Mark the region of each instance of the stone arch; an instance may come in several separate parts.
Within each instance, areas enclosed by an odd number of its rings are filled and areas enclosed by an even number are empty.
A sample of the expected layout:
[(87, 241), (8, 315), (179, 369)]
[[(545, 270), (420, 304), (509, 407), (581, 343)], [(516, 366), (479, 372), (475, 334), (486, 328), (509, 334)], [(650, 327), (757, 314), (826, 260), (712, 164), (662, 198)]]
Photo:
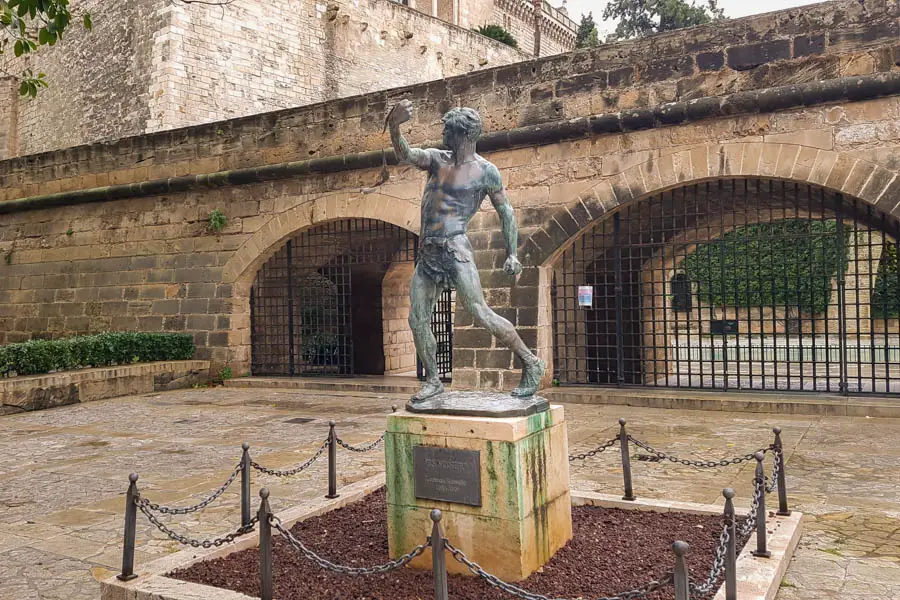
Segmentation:
[(250, 360), (250, 289), (258, 269), (293, 235), (303, 230), (324, 222), (348, 218), (365, 218), (379, 220), (417, 233), (419, 226), (419, 202), (380, 193), (364, 194), (349, 192), (336, 192), (315, 198), (307, 198), (291, 208), (274, 216), (237, 250), (223, 268), (223, 283), (232, 284), (231, 329), (229, 336), (229, 362), (236, 375), (249, 373)]
[(701, 146), (661, 156), (654, 156), (617, 174), (603, 179), (583, 192), (569, 204), (554, 211), (550, 218), (521, 245), (520, 253), (524, 267), (541, 267), (551, 264), (571, 240), (607, 213), (632, 202), (686, 185), (723, 178), (773, 178), (816, 185), (860, 199), (894, 218), (900, 219), (900, 180), (898, 172), (845, 153), (792, 144), (756, 142), (740, 142)]

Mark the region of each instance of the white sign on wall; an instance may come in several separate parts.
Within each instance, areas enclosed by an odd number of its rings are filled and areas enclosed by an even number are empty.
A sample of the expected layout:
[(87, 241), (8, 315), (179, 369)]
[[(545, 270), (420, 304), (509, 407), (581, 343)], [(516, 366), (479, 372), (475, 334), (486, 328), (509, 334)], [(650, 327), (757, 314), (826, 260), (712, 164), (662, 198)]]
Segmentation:
[(578, 286), (578, 305), (584, 307), (592, 307), (593, 303), (593, 286)]

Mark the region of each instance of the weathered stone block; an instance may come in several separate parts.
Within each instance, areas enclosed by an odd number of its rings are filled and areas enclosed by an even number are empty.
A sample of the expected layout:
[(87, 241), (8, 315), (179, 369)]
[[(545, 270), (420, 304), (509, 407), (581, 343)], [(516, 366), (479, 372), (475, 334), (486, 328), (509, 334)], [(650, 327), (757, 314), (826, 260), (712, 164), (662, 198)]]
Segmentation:
[(791, 57), (790, 40), (774, 40), (747, 45), (727, 48), (728, 66), (736, 70), (747, 70), (772, 61), (789, 59)]
[[(482, 567), (508, 581), (521, 580), (546, 563), (571, 537), (571, 511), (568, 487), (568, 450), (563, 407), (555, 406), (549, 411), (528, 417), (493, 419), (397, 413), (389, 417), (385, 443), (387, 475), (389, 544), (392, 557), (405, 553), (427, 536), (431, 530), (430, 510), (437, 507), (443, 511), (442, 527), (448, 539)], [(476, 506), (416, 498), (412, 449), (418, 445), (480, 451), (481, 506)], [(425, 554), (412, 563), (414, 568), (430, 569), (431, 557)], [(467, 574), (463, 566), (450, 560), (447, 568), (452, 572)]]

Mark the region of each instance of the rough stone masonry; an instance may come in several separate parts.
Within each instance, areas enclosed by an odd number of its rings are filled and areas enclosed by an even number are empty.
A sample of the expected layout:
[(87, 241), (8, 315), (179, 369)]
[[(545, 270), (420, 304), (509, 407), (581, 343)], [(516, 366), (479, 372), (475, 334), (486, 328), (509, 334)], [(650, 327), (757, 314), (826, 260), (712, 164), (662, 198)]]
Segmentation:
[[(450, 106), (470, 105), (482, 113), (488, 133), (478, 149), (501, 169), (521, 226), (519, 255), (526, 269), (514, 284), (502, 271), (504, 254), (494, 215), (477, 214), (469, 230), (487, 299), (518, 327), (527, 343), (552, 365), (548, 274), (557, 252), (589, 224), (616, 206), (691, 182), (740, 177), (772, 177), (817, 185), (859, 199), (894, 222), (900, 214), (898, 142), (900, 137), (900, 6), (889, 0), (853, 0), (792, 9), (477, 72), (422, 84), (270, 113), (0, 161), (0, 270), (0, 343), (107, 329), (187, 331), (194, 335), (199, 357), (246, 373), (251, 353), (250, 287), (259, 268), (293, 233), (327, 220), (366, 216), (416, 231), (424, 178), (416, 172), (392, 167), (390, 180), (371, 195), (359, 191), (378, 179), (386, 139), (382, 119), (389, 106), (401, 98), (412, 98), (419, 110), (408, 139), (419, 146), (439, 137), (439, 116)], [(512, 358), (460, 310), (454, 342), (454, 384), (458, 387), (512, 387), (517, 381)], [(229, 219), (219, 234), (208, 230), (208, 214), (219, 207)]]
[[(17, 82), (10, 77), (0, 78), (0, 159), (238, 117), (447, 77), (526, 60), (531, 57), (534, 22), (530, 0), (412, 0), (409, 7), (391, 0), (328, 0), (271, 0), (267, 2), (235, 2), (226, 6), (158, 0), (81, 0), (79, 10), (91, 10), (96, 25), (90, 33), (75, 25), (58, 47), (46, 48), (28, 59), (28, 68), (45, 73), (52, 85), (35, 99), (19, 99)], [(542, 56), (574, 49), (575, 23), (545, 3)], [(518, 50), (476, 33), (474, 27), (491, 23), (507, 23), (521, 43)], [(14, 73), (24, 67), (23, 61), (4, 57), (5, 70)], [(58, 114), (73, 115), (60, 121)]]

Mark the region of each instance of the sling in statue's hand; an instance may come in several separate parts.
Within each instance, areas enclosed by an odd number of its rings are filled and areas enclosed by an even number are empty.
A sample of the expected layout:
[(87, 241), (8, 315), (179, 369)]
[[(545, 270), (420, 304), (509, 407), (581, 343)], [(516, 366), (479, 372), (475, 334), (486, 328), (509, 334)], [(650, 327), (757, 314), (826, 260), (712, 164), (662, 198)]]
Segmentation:
[(388, 116), (389, 126), (396, 127), (412, 119), (413, 105), (411, 101), (407, 99), (404, 99), (394, 106)]
[(523, 268), (521, 264), (518, 260), (516, 256), (512, 255), (506, 259), (503, 269), (506, 274), (513, 276), (520, 274), (522, 272)]

